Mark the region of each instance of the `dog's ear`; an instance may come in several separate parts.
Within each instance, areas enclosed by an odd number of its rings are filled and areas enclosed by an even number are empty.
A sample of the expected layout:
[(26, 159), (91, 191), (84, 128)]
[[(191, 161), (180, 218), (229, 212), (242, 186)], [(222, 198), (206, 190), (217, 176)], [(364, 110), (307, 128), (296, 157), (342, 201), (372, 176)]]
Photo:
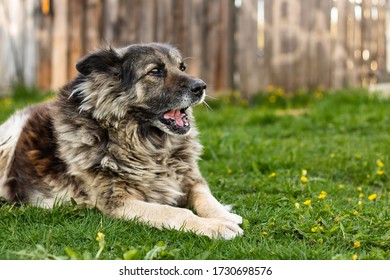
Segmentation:
[(121, 64), (121, 60), (117, 53), (113, 49), (109, 48), (111, 49), (102, 50), (92, 53), (84, 57), (78, 61), (76, 65), (76, 69), (82, 74), (87, 76), (93, 72), (102, 73), (111, 73), (116, 76), (120, 74)]

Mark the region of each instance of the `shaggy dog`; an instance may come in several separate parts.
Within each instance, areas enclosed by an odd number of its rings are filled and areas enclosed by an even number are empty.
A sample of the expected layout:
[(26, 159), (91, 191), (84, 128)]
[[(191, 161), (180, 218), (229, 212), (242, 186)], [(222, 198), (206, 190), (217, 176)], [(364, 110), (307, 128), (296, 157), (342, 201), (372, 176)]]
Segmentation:
[[(239, 225), (242, 221), (241, 217), (231, 213), (213, 197), (197, 166), (197, 161), (201, 151), (191, 107), (204, 101), (206, 83), (185, 73), (185, 65), (179, 52), (168, 44), (149, 44), (131, 45), (122, 49), (107, 48), (92, 53), (81, 59), (76, 65), (79, 75), (62, 89), (55, 99), (17, 112), (0, 127), (0, 195), (10, 202), (30, 203), (44, 207), (52, 207), (55, 203), (69, 202), (72, 198), (79, 204), (85, 204), (96, 208), (110, 216), (143, 222), (155, 227), (191, 231), (213, 238), (231, 239), (243, 233)], [(196, 214), (184, 207), (192, 206)]]

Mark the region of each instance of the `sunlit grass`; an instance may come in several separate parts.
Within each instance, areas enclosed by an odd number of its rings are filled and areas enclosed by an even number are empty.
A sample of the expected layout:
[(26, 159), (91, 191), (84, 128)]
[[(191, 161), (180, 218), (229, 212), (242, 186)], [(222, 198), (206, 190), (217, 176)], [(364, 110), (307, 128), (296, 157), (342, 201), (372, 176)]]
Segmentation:
[[(18, 207), (4, 203), (0, 208), (0, 258), (135, 259), (320, 259), (390, 259), (390, 209), (389, 205), (390, 127), (390, 101), (368, 96), (367, 92), (358, 90), (327, 92), (320, 90), (310, 92), (300, 91), (294, 95), (273, 87), (249, 101), (243, 101), (236, 95), (207, 101), (213, 110), (200, 106), (195, 110), (202, 143), (205, 147), (200, 167), (214, 194), (223, 203), (233, 205), (235, 212), (243, 216), (245, 235), (231, 241), (213, 240), (193, 234), (167, 230), (162, 231), (135, 223), (111, 219), (94, 209), (82, 209), (72, 206), (57, 206), (53, 210), (41, 209), (28, 206)], [(0, 99), (0, 119), (4, 120), (12, 111), (27, 103), (16, 96), (12, 99)]]

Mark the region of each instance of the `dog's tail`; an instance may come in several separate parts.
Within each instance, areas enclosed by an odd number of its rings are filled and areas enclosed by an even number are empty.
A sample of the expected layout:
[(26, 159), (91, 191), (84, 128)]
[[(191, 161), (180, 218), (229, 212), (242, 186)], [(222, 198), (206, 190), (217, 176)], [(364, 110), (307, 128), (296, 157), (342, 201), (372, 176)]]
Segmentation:
[(4, 185), (6, 181), (14, 156), (15, 149), (20, 135), (22, 131), (25, 124), (29, 117), (31, 112), (31, 108), (27, 108), (17, 112), (3, 124), (0, 127), (0, 197), (7, 198), (7, 194)]

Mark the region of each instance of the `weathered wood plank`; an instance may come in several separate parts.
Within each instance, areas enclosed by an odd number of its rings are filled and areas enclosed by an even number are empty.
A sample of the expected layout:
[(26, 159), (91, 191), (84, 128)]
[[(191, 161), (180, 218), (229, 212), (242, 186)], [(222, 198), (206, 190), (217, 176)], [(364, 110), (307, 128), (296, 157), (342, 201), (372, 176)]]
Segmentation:
[(250, 95), (255, 93), (259, 90), (258, 85), (258, 81), (261, 77), (258, 76), (257, 59), (257, 36), (254, 36), (254, 30), (257, 30), (257, 0), (249, 0), (247, 1), (243, 1), (238, 14), (238, 30), (239, 34), (238, 51), (238, 65), (240, 90), (243, 97), (248, 98)]
[(38, 88), (45, 89), (50, 89), (52, 86), (52, 56), (53, 48), (52, 44), (53, 30), (53, 14), (47, 14), (45, 15), (39, 12), (36, 17), (36, 24), (37, 28), (35, 33), (37, 42), (37, 58), (36, 58), (38, 62), (37, 67), (37, 79), (36, 84)]
[(86, 1), (70, 0), (69, 3), (69, 38), (68, 36), (69, 44), (68, 67), (68, 76), (71, 80), (76, 75), (77, 71), (75, 67), (78, 60), (84, 55), (86, 51), (85, 38), (85, 21), (84, 14), (86, 3)]
[(92, 51), (101, 46), (101, 36), (103, 28), (102, 27), (103, 4), (103, 0), (86, 0), (85, 15), (86, 19), (85, 28), (85, 43), (86, 51), (88, 52)]
[[(58, 0), (54, 1), (26, 0), (0, 1), (0, 39), (6, 42), (0, 45), (0, 85), (12, 82), (13, 77), (41, 88), (58, 88), (76, 75), (74, 65), (81, 56), (105, 43), (120, 46), (135, 43), (158, 41), (176, 45), (188, 60), (188, 70), (192, 75), (199, 76), (207, 82), (210, 95), (215, 91), (238, 88), (246, 98), (269, 85), (280, 86), (286, 91), (293, 91), (300, 88), (321, 88), (367, 85), (374, 82), (388, 80), (386, 64), (386, 33), (389, 27), (386, 20), (386, 14), (389, 10), (388, 2), (367, 0), (361, 2), (342, 0), (188, 0)], [(6, 19), (4, 6), (12, 13)], [(265, 14), (259, 27), (258, 16)], [(259, 4), (264, 13), (259, 14)]]
[(53, 24), (52, 48), (51, 65), (51, 88), (56, 89), (64, 85), (68, 80), (68, 34), (69, 29), (68, 20), (68, 12), (69, 2), (64, 0), (59, 0), (57, 1), (53, 1), (53, 7), (54, 11)]

